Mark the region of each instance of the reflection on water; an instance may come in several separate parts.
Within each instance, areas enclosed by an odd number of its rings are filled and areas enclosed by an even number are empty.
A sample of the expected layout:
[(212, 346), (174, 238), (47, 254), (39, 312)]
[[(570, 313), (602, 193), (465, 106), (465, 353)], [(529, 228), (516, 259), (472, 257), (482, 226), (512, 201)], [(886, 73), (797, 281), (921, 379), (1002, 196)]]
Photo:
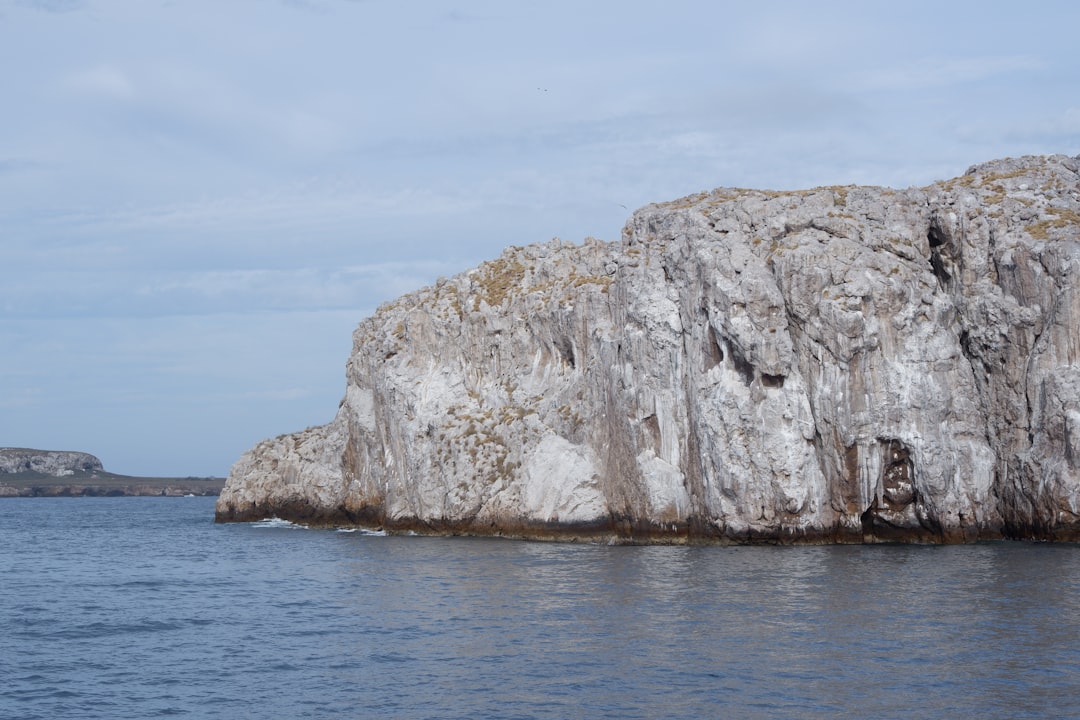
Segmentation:
[(0, 504), (0, 575), (1, 675), (12, 679), (0, 693), (0, 717), (144, 717), (159, 713), (189, 713), (195, 717), (350, 717), (384, 715), (398, 718), (619, 717), (1058, 717), (1069, 713), (1080, 690), (1080, 559), (1077, 546), (995, 544), (955, 547), (617, 547), (366, 535), (211, 523), (212, 499), (15, 500)]

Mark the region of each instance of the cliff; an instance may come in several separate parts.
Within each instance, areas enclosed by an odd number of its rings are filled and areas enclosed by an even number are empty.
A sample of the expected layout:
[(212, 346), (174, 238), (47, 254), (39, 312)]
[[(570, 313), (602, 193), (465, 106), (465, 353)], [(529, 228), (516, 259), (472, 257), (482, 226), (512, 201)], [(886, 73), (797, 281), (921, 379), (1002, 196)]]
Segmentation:
[(31, 472), (49, 476), (59, 477), (70, 476), (80, 472), (91, 472), (103, 470), (103, 465), (98, 458), (88, 453), (67, 451), (51, 451), (22, 448), (0, 448), (0, 475), (4, 475)]
[(637, 210), (616, 242), (552, 243), (507, 249), (500, 258), (384, 305), (356, 328), (345, 394), (332, 423), (259, 443), (236, 462), (216, 507), (219, 522), (277, 516), (312, 524), (378, 526), (388, 530), (640, 542), (733, 541), (825, 542), (904, 541), (955, 542), (994, 537), (1080, 540), (1080, 158), (1054, 156), (999, 160), (974, 167), (961, 177), (922, 188), (826, 187), (794, 192), (721, 189)]

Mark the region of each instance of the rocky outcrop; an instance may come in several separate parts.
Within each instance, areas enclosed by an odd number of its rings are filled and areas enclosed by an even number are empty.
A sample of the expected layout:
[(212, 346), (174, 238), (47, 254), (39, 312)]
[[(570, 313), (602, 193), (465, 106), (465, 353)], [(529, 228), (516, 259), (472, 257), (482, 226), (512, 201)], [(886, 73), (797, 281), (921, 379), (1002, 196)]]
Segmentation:
[(332, 423), (260, 443), (236, 462), (216, 508), (218, 521), (249, 520), (275, 515), (313, 524), (355, 524), (404, 531), (637, 541), (964, 541), (996, 537), (1079, 539), (1080, 530), (1080, 158), (1053, 156), (1001, 160), (974, 167), (961, 177), (924, 188), (826, 187), (794, 192), (723, 189), (637, 210), (616, 242), (552, 243), (508, 249), (500, 258), (383, 306), (355, 330), (344, 398)]
[(0, 448), (0, 475), (30, 472), (57, 477), (68, 476), (83, 472), (103, 471), (103, 465), (98, 458), (88, 453), (67, 451), (50, 451), (21, 448)]

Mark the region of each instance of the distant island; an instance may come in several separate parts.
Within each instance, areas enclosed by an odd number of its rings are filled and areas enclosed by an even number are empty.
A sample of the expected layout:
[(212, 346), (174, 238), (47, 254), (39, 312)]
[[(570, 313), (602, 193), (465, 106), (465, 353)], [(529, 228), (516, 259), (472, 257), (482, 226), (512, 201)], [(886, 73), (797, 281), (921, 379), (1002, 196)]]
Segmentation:
[(136, 477), (107, 472), (98, 458), (88, 453), (69, 451), (57, 451), (3, 447), (0, 451), (0, 498), (13, 497), (131, 496), (218, 496), (224, 485), (224, 479), (211, 477)]

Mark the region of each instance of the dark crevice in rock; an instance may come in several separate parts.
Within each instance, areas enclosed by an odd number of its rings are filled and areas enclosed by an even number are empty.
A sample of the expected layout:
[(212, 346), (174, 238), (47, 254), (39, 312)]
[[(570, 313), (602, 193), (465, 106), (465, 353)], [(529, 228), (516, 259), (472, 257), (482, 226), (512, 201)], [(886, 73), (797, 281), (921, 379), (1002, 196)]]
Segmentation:
[[(987, 444), (990, 448), (997, 445), (992, 422), (994, 415), (992, 408), (993, 399), (991, 388), (993, 368), (977, 347), (968, 330), (964, 329), (960, 333), (958, 340), (961, 352), (967, 361), (971, 369), (973, 378), (978, 391), (975, 399), (978, 404)], [(997, 484), (996, 471), (993, 486)]]
[(929, 262), (933, 273), (938, 280), (940, 286), (944, 289), (952, 278), (945, 266), (945, 262), (939, 252), (935, 250), (931, 254)]
[(729, 354), (733, 367), (741, 376), (745, 385), (750, 386), (753, 382), (755, 373), (752, 365), (740, 351), (736, 345), (732, 344), (729, 347)]
[(964, 329), (960, 333), (958, 340), (960, 350), (971, 368), (973, 378), (979, 390), (978, 399), (981, 413), (985, 418), (989, 415), (987, 404), (990, 400), (989, 390), (993, 368), (983, 355), (973, 340), (968, 330)]
[(927, 240), (931, 250), (929, 261), (932, 272), (938, 280), (940, 286), (943, 290), (948, 288), (953, 275), (950, 271), (950, 235), (942, 228), (940, 219), (934, 216), (927, 231)]
[(563, 362), (572, 369), (576, 367), (573, 346), (572, 342), (567, 338), (562, 338), (556, 341), (555, 346)]

